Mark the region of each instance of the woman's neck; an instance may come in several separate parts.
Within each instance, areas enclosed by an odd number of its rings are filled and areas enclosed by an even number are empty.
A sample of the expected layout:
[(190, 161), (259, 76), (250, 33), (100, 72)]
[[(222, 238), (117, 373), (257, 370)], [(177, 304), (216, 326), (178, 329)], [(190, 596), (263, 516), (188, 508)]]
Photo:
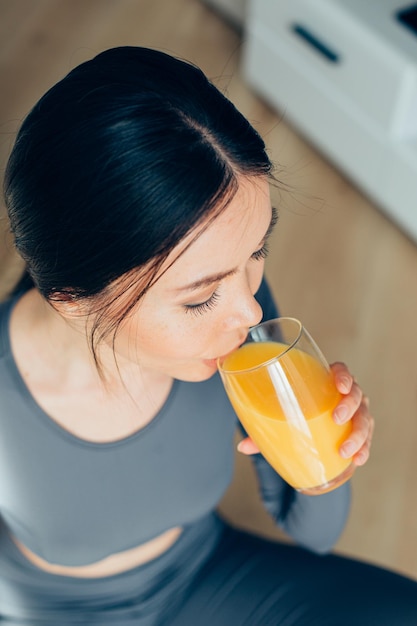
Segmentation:
[(102, 371), (101, 376), (97, 368), (88, 341), (83, 318), (65, 318), (42, 298), (36, 290), (31, 290), (17, 303), (11, 319), (11, 338), (12, 350), (20, 373), (35, 400), (48, 415), (69, 431), (84, 439), (100, 442), (112, 441), (126, 437), (149, 423), (162, 407), (168, 397), (173, 381), (160, 373), (142, 368), (140, 364), (116, 357), (109, 346), (104, 345), (99, 354)]

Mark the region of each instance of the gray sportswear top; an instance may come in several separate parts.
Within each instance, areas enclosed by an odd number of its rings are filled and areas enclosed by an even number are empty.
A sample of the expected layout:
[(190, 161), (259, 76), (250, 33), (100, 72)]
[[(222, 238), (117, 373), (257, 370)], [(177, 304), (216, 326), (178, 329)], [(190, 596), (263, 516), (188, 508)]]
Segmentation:
[[(11, 532), (31, 550), (50, 562), (65, 565), (81, 565), (98, 561), (113, 553), (129, 549), (149, 540), (172, 527), (193, 524), (214, 509), (228, 486), (233, 472), (236, 418), (217, 374), (207, 381), (196, 383), (175, 381), (166, 403), (152, 421), (137, 433), (113, 443), (92, 443), (81, 439), (62, 428), (43, 411), (31, 395), (16, 366), (10, 347), (9, 320), (16, 297), (0, 304), (0, 515)], [(311, 497), (296, 493), (275, 472), (259, 454), (253, 457), (258, 474), (263, 502), (277, 522), (300, 544), (317, 551), (329, 550), (344, 526), (349, 504), (349, 487), (345, 485), (327, 495)], [(276, 317), (277, 312), (264, 282), (257, 295), (266, 318)]]

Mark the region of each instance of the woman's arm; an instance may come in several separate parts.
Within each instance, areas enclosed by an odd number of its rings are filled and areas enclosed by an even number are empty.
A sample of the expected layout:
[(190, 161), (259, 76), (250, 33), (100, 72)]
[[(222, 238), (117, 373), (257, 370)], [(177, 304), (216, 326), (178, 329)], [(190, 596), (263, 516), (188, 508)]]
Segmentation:
[(260, 494), (264, 505), (278, 526), (284, 530), (296, 543), (318, 553), (324, 553), (330, 550), (338, 539), (345, 525), (348, 516), (350, 504), (350, 484), (346, 483), (334, 491), (318, 496), (309, 496), (299, 493), (291, 487), (278, 475), (261, 454), (254, 454), (252, 458), (256, 471), (259, 483)]
[[(331, 549), (339, 537), (346, 523), (350, 505), (350, 485), (346, 483), (334, 491), (318, 496), (309, 496), (301, 494), (288, 485), (267, 462), (250, 439), (246, 439), (238, 445), (241, 452), (252, 455), (259, 481), (260, 492), (264, 505), (278, 525), (299, 544), (316, 552), (322, 553)], [(336, 410), (345, 408), (342, 422), (352, 419), (354, 428), (349, 441), (351, 447), (349, 454), (357, 466), (365, 463), (368, 457), (373, 429), (373, 420), (368, 411), (368, 402), (344, 365), (338, 362), (332, 368), (337, 386), (343, 397)], [(264, 312), (263, 320), (271, 319), (280, 316), (266, 281), (264, 279), (256, 296)]]

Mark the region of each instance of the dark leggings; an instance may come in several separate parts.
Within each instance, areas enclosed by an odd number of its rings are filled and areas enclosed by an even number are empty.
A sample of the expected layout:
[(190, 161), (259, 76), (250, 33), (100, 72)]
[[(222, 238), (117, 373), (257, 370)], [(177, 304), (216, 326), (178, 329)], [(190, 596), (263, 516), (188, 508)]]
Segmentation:
[(214, 555), (201, 572), (190, 591), (188, 599), (174, 620), (168, 622), (170, 626), (417, 626), (417, 582), (378, 567), (334, 555), (318, 556), (300, 548), (267, 541), (235, 530), (227, 529)]
[(29, 564), (6, 537), (0, 535), (0, 626), (89, 626), (93, 625), (132, 626), (417, 626), (417, 582), (378, 567), (333, 555), (317, 556), (303, 549), (258, 538), (223, 525), (219, 520), (210, 518), (188, 531), (167, 553), (150, 563), (120, 575), (99, 579), (77, 579), (55, 576), (41, 572)]

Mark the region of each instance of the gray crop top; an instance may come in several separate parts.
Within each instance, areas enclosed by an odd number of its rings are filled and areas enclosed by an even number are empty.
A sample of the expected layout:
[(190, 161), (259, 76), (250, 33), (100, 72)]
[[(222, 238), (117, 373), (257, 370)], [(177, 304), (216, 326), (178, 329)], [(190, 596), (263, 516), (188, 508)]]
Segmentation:
[[(175, 381), (166, 403), (150, 424), (133, 435), (113, 443), (91, 443), (78, 438), (61, 427), (39, 407), (28, 390), (14, 362), (9, 339), (9, 317), (17, 297), (0, 304), (0, 515), (11, 532), (32, 551), (50, 562), (69, 566), (88, 564), (145, 542), (172, 527), (191, 524), (214, 509), (228, 486), (233, 472), (236, 419), (217, 374), (207, 381), (198, 383)], [(290, 489), (259, 454), (254, 459), (260, 481), (261, 493), (266, 506), (276, 520), (301, 544), (318, 551), (329, 550), (343, 528), (348, 510), (349, 494), (347, 486), (320, 497), (303, 496)], [(266, 317), (276, 317), (276, 309), (264, 282), (257, 295)]]

